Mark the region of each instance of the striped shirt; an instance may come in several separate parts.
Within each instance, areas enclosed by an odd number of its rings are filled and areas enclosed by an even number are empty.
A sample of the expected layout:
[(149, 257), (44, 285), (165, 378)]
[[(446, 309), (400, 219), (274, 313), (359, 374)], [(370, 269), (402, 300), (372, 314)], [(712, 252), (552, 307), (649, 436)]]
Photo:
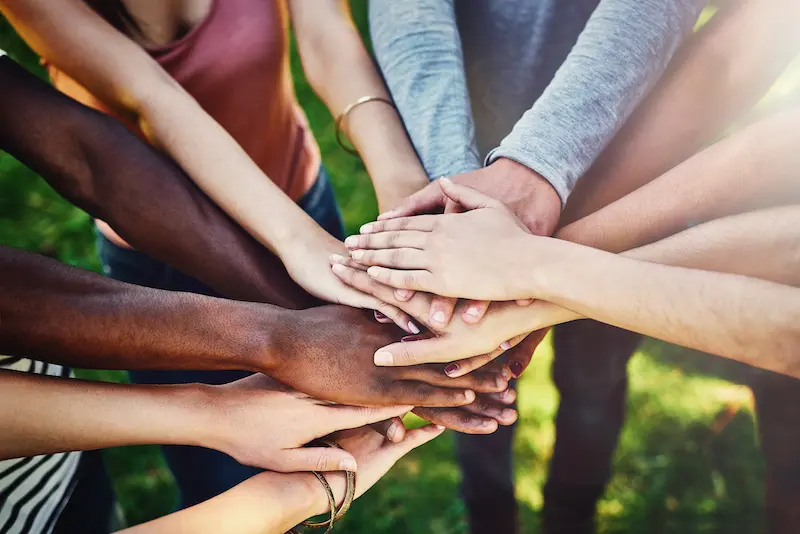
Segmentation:
[[(71, 452), (5, 460), (0, 461), (0, 534), (49, 534), (68, 499), (77, 480), (76, 474), (81, 452)], [(67, 378), (71, 376), (70, 368), (17, 357), (0, 356), (0, 369), (4, 369)], [(7, 54), (0, 48), (0, 59)]]

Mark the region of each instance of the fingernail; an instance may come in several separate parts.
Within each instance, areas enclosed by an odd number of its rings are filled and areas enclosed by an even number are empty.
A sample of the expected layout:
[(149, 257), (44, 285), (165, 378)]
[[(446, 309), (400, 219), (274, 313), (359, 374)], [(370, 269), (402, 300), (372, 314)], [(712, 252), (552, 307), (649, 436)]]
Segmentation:
[(387, 432), (387, 438), (391, 441), (395, 441), (397, 437), (397, 433), (399, 432), (399, 424), (397, 423), (393, 423), (389, 428)]
[(517, 361), (513, 361), (509, 366), (511, 371), (515, 378), (519, 378), (523, 370), (522, 364)]
[(445, 367), (444, 372), (449, 376), (455, 373), (459, 370), (459, 365), (456, 363), (451, 363)]
[(410, 331), (415, 334), (419, 334), (421, 331), (419, 327), (412, 321), (409, 321), (407, 326)]
[(501, 376), (497, 376), (495, 379), (495, 383), (496, 387), (501, 388), (507, 386), (507, 380)]
[(399, 300), (403, 300), (407, 299), (410, 295), (411, 293), (409, 290), (405, 289), (396, 289), (395, 291), (395, 295)]
[(357, 469), (357, 465), (355, 460), (348, 458), (340, 461), (339, 466), (340, 470), (346, 471), (350, 471), (355, 472)]
[(342, 274), (346, 272), (346, 268), (343, 264), (336, 263), (331, 266), (332, 271), (336, 273)]
[(360, 260), (363, 259), (364, 255), (364, 251), (362, 250), (356, 250), (351, 252), (351, 257), (356, 260)]
[(438, 431), (444, 431), (445, 429), (445, 427), (437, 424), (435, 427)]
[(384, 314), (378, 311), (375, 311), (374, 314), (376, 318), (376, 319), (381, 320), (388, 319)]
[(510, 409), (503, 409), (501, 413), (501, 418), (506, 419), (511, 419), (516, 418), (517, 414), (516, 410)]
[(393, 364), (393, 357), (391, 353), (386, 351), (377, 351), (374, 356), (374, 361), (375, 365), (381, 366), (385, 366)]
[(504, 365), (501, 370), (501, 373), (504, 379), (508, 380), (509, 379), (513, 376), (510, 370), (507, 366)]
[(329, 256), (329, 260), (333, 263), (335, 264), (340, 263), (344, 263), (342, 262), (346, 261), (344, 257), (340, 255), (336, 254), (333, 254)]
[(365, 234), (367, 234), (372, 233), (373, 229), (373, 225), (371, 224), (366, 224), (360, 227), (360, 233)]
[(477, 307), (469, 307), (465, 312), (466, 315), (476, 319), (480, 317), (480, 313)]
[(369, 267), (367, 270), (367, 274), (372, 277), (378, 277), (378, 276), (380, 272), (379, 268), (372, 266), (374, 267)]
[(346, 247), (350, 248), (354, 248), (358, 247), (359, 243), (359, 238), (356, 236), (350, 236), (345, 239), (344, 243)]
[(504, 341), (506, 342), (501, 343), (500, 348), (504, 350), (509, 350), (511, 347), (510, 343), (508, 341)]
[(469, 402), (468, 403), (474, 402), (476, 396), (474, 392), (470, 390), (466, 390), (464, 394), (465, 399)]
[(445, 314), (441, 311), (436, 311), (430, 318), (431, 322), (439, 323), (440, 324), (444, 324), (445, 322)]

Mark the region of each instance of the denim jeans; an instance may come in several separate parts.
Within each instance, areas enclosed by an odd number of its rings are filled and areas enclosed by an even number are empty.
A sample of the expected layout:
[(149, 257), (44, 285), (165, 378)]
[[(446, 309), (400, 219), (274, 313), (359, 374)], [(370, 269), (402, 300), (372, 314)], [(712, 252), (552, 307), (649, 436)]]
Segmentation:
[[(182, 507), (192, 506), (217, 495), (259, 472), (256, 468), (242, 465), (223, 453), (198, 447), (184, 446), (163, 446), (162, 450), (179, 487)], [(144, 286), (173, 291), (183, 291), (217, 296), (214, 291), (199, 281), (161, 262), (154, 260), (139, 251), (118, 247), (98, 232), (97, 246), (100, 259), (106, 275), (118, 280)], [(326, 230), (337, 238), (344, 239), (344, 230), (339, 210), (325, 169), (321, 166), (318, 180), (297, 204), (310, 215)], [(222, 384), (248, 376), (248, 372), (232, 371), (133, 371), (129, 373), (132, 382), (139, 384), (164, 384), (195, 383)]]

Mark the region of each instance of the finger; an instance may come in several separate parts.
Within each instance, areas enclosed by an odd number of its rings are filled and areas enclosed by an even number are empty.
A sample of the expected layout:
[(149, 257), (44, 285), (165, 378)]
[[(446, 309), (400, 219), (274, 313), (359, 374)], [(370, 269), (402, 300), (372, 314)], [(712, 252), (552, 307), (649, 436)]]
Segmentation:
[(409, 412), (414, 407), (410, 405), (400, 406), (374, 407), (364, 407), (332, 404), (321, 407), (325, 412), (322, 412), (326, 422), (323, 426), (325, 435), (338, 431), (362, 427), (401, 416)]
[(486, 301), (478, 301), (470, 300), (465, 303), (461, 316), (464, 321), (468, 324), (476, 324), (480, 322), (488, 309), (490, 302)]
[(441, 435), (444, 431), (446, 427), (439, 425), (424, 425), (424, 426), (410, 430), (405, 434), (405, 439), (392, 445), (392, 449), (396, 452), (398, 459), (418, 447)]
[(359, 249), (388, 249), (405, 248), (424, 249), (427, 240), (428, 232), (412, 231), (392, 231), (359, 235), (354, 235), (347, 238), (344, 243), (347, 248), (352, 250)]
[(423, 269), (427, 266), (429, 254), (421, 250), (412, 248), (395, 248), (397, 249), (375, 250), (364, 250), (360, 249), (351, 251), (350, 255), (352, 259), (364, 265), (389, 267), (399, 269)]
[(472, 188), (467, 186), (456, 184), (447, 178), (440, 178), (439, 183), (442, 192), (447, 198), (459, 204), (468, 210), (479, 209), (489, 207), (496, 207), (502, 205), (499, 201)]
[(467, 375), (493, 361), (500, 353), (494, 352), (492, 353), (480, 355), (456, 361), (449, 364), (445, 367), (444, 372), (451, 378), (456, 378)]
[(335, 471), (357, 471), (357, 462), (353, 455), (342, 449), (322, 447), (318, 448), (302, 448), (287, 450), (281, 455), (281, 463), (272, 470), (287, 473), (302, 471), (318, 471), (322, 472)]
[(435, 424), (460, 432), (468, 434), (490, 434), (497, 430), (498, 426), (497, 421), (491, 418), (480, 416), (458, 408), (423, 408), (419, 407), (412, 410), (416, 415)]
[(431, 302), (428, 321), (432, 328), (437, 329), (435, 328), (443, 329), (448, 325), (452, 317), (458, 299), (434, 295)]
[(412, 317), (398, 308), (383, 301), (375, 298), (370, 308), (377, 312), (388, 318), (390, 322), (394, 322), (399, 327), (408, 333), (413, 335), (417, 335), (421, 333), (420, 327), (413, 321)]
[(509, 366), (515, 378), (519, 378), (529, 364), (536, 349), (546, 335), (549, 329), (543, 329), (530, 334), (515, 347), (513, 348), (508, 357)]
[(332, 266), (336, 264), (342, 265), (358, 270), (363, 271), (367, 270), (368, 266), (359, 263), (353, 260), (348, 256), (334, 254), (329, 257), (329, 262)]
[(466, 211), (460, 204), (449, 199), (445, 204), (444, 214), (455, 214), (462, 213)]
[(380, 312), (376, 311), (374, 311), (374, 317), (376, 321), (382, 324), (387, 324), (392, 323), (392, 320), (387, 317)]
[(387, 367), (409, 366), (427, 363), (447, 363), (467, 357), (474, 356), (474, 354), (457, 354), (454, 348), (456, 345), (454, 339), (447, 337), (440, 337), (404, 343), (400, 342), (389, 345), (378, 350), (374, 355), (374, 362), (376, 366)]
[(430, 212), (443, 207), (445, 198), (437, 181), (430, 184), (421, 190), (413, 194), (404, 200), (399, 206), (378, 216), (378, 220), (383, 220), (398, 217), (406, 217), (422, 213)]
[(428, 271), (419, 269), (417, 270), (395, 270), (384, 267), (374, 266), (370, 266), (367, 271), (369, 276), (385, 285), (399, 289), (407, 289), (426, 292), (431, 292), (434, 285), (434, 276)]
[(516, 301), (519, 306), (528, 306), (534, 302), (534, 299), (518, 299)]
[(497, 404), (493, 402), (489, 399), (483, 396), (478, 396), (475, 402), (469, 405), (463, 407), (464, 410), (484, 417), (490, 417), (503, 426), (508, 426), (516, 422), (518, 415), (517, 411), (512, 408)]
[(393, 218), (388, 220), (380, 220), (363, 225), (360, 229), (360, 234), (369, 234), (393, 231), (413, 231), (428, 232), (432, 231), (438, 218), (438, 215), (416, 215), (418, 216)]
[(410, 300), (414, 296), (415, 292), (411, 290), (405, 289), (395, 289), (394, 292), (395, 299), (401, 302), (406, 302)]
[(499, 404), (508, 405), (512, 405), (515, 401), (517, 397), (516, 389), (511, 388), (507, 388), (504, 392), (500, 393), (489, 393), (481, 394), (489, 400)]
[(394, 417), (394, 418), (374, 423), (370, 425), (375, 431), (384, 436), (390, 441), (394, 443), (402, 441), (406, 434), (406, 429), (401, 418), (399, 417)]
[(508, 382), (511, 377), (510, 371), (507, 375), (497, 371), (477, 371), (460, 377), (452, 378), (446, 375), (442, 364), (434, 365), (416, 366), (404, 368), (401, 375), (404, 380), (412, 380), (449, 388), (457, 388), (468, 389), (477, 393), (502, 392), (508, 388)]
[(426, 383), (406, 380), (395, 383), (390, 388), (390, 394), (399, 399), (403, 399), (402, 402), (417, 406), (454, 407), (461, 406), (472, 403), (476, 397), (475, 393), (470, 390), (448, 388), (435, 386)]

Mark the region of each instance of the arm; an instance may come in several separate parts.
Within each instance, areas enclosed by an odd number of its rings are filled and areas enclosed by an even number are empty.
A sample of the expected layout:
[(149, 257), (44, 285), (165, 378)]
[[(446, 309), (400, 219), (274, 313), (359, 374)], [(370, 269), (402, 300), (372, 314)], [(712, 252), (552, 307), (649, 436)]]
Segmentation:
[(800, 37), (793, 22), (800, 16), (800, 4), (794, 0), (782, 0), (770, 2), (729, 2), (723, 5), (710, 22), (689, 38), (676, 54), (663, 78), (637, 109), (579, 183), (570, 198), (562, 218), (562, 224), (572, 222), (601, 208), (633, 191), (676, 166), (712, 142), (729, 125), (755, 104), (794, 57), (800, 47)]
[(330, 272), (327, 261), (329, 254), (344, 252), (344, 246), (321, 228), (271, 181), (263, 173), (226, 131), (222, 128), (139, 46), (109, 25), (81, 0), (2, 0), (0, 7), (18, 31), (38, 53), (52, 62), (103, 101), (132, 116), (155, 145), (163, 148), (212, 199), (259, 241), (281, 258), (292, 278), (312, 294), (325, 300), (358, 307), (377, 309), (382, 304), (343, 286)]
[[(351, 18), (348, 2), (341, 0), (325, 0), (318, 2), (295, 0), (289, 3), (299, 52), (309, 83), (335, 117), (359, 98), (365, 96), (377, 96), (392, 100)], [(427, 177), (408, 138), (398, 112), (393, 108), (381, 103), (368, 103), (354, 108), (347, 116), (342, 125), (343, 131), (358, 150), (373, 181), (381, 211), (391, 209), (403, 199), (428, 184)]]
[(794, 141), (800, 119), (800, 107), (763, 120), (726, 139), (719, 142), (648, 184), (592, 214), (562, 228), (555, 236), (571, 241), (613, 252), (620, 252), (656, 241), (699, 223), (732, 214), (764, 207), (796, 203), (800, 198), (800, 191), (796, 186), (797, 171), (800, 167), (800, 158)]
[(392, 0), (369, 0), (370, 31), (377, 60), (411, 139), (429, 178), (433, 179), (474, 170), (481, 167), (475, 141), (474, 127), (459, 33), (457, 27), (453, 0), (410, 0), (399, 2)]
[(121, 123), (65, 97), (7, 58), (0, 58), (0, 149), (7, 151), (38, 173), (58, 192), (91, 215), (107, 221), (129, 242), (144, 252), (197, 278), (227, 297), (274, 304), (286, 308), (308, 307), (316, 301), (291, 280), (279, 259), (258, 243), (202, 193), (170, 159), (157, 153), (125, 128)]
[(512, 131), (486, 159), (490, 163), (502, 158), (515, 160), (549, 180), (564, 204), (578, 179), (584, 174), (661, 75), (681, 41), (691, 30), (705, 2), (698, 0), (682, 0), (666, 2), (659, 0), (602, 0), (590, 19), (571, 52), (543, 94), (516, 124)]

